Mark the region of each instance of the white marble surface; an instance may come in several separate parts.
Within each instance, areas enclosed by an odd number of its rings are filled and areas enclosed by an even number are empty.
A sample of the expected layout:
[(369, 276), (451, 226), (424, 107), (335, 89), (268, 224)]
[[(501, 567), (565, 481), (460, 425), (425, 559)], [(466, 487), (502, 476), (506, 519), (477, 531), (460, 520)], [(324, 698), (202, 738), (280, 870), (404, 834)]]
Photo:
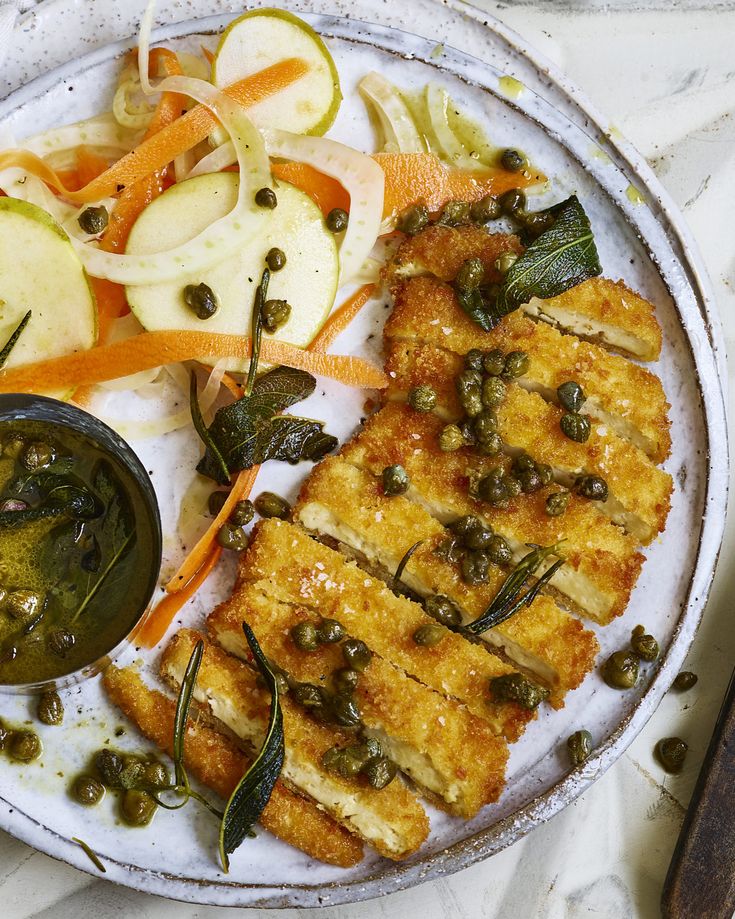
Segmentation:
[[(701, 679), (691, 693), (668, 696), (645, 730), (619, 762), (578, 802), (524, 840), (494, 858), (453, 877), (373, 902), (316, 911), (327, 919), (374, 919), (385, 916), (430, 919), (563, 919), (582, 917), (656, 917), (661, 887), (678, 831), (735, 657), (735, 639), (729, 603), (734, 585), (729, 563), (735, 543), (730, 524), (710, 606), (687, 664)], [(729, 349), (735, 332), (734, 256), (730, 220), (735, 189), (735, 104), (732, 94), (731, 38), (735, 31), (735, 6), (731, 3), (687, 4), (687, 10), (666, 13), (627, 2), (614, 12), (597, 3), (549, 2), (545, 4), (483, 4), (486, 8), (525, 36), (565, 71), (645, 154), (685, 214), (703, 252), (717, 294)], [(51, 860), (0, 832), (0, 915), (5, 919), (47, 916), (53, 919), (102, 917), (160, 919), (204, 919), (232, 912), (170, 902), (112, 886)], [(666, 778), (650, 754), (657, 739), (676, 732), (691, 744), (684, 774)]]

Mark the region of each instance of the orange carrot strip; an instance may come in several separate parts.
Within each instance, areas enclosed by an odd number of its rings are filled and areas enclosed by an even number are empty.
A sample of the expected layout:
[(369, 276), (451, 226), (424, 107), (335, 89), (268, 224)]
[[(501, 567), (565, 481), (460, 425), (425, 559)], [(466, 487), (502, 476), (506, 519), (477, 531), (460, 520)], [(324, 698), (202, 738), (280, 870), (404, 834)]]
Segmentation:
[(373, 295), (375, 291), (375, 284), (366, 284), (361, 287), (333, 313), (329, 317), (322, 328), (309, 346), (309, 351), (326, 351), (340, 333), (346, 329), (354, 318)]
[(235, 399), (241, 398), (243, 394), (242, 388), (229, 374), (225, 373), (222, 378), (221, 382), (229, 391), (233, 395)]
[(215, 57), (214, 53), (202, 45), (200, 45), (201, 52), (210, 65), (213, 63)]
[(280, 162), (271, 164), (271, 170), (274, 176), (296, 186), (310, 196), (320, 208), (325, 215), (335, 208), (340, 208), (349, 211), (350, 203), (350, 196), (341, 184), (335, 179), (320, 172), (308, 164), (296, 162)]
[(107, 169), (109, 164), (104, 158), (93, 152), (90, 148), (85, 145), (80, 145), (76, 150), (77, 171), (79, 187), (83, 187), (95, 179)]
[[(189, 360), (212, 361), (223, 357), (236, 358), (249, 357), (251, 350), (250, 337), (201, 331), (163, 330), (142, 333), (129, 339), (43, 361), (26, 364), (0, 371), (0, 392), (17, 392), (42, 393), (65, 387), (99, 383), (163, 365)], [(347, 385), (382, 389), (388, 384), (384, 372), (362, 358), (307, 351), (274, 339), (263, 339), (260, 358), (267, 363), (282, 364), (334, 379)]]
[(199, 589), (214, 569), (223, 551), (219, 545), (215, 546), (191, 579), (175, 593), (167, 593), (150, 612), (140, 627), (133, 636), (135, 643), (145, 648), (152, 648), (163, 638), (175, 616), (184, 605)]

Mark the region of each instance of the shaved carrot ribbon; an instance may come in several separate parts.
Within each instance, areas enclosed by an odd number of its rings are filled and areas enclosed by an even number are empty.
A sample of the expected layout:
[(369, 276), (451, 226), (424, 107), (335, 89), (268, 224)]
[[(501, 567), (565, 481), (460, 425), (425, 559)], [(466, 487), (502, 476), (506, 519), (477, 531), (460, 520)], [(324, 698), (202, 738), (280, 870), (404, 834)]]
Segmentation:
[(77, 171), (77, 179), (79, 183), (78, 187), (82, 187), (93, 181), (107, 169), (109, 164), (104, 158), (93, 152), (90, 148), (85, 145), (81, 145), (76, 149)]
[(331, 315), (309, 346), (309, 351), (325, 352), (334, 341), (349, 325), (362, 308), (374, 294), (376, 287), (372, 284), (366, 284), (361, 287)]

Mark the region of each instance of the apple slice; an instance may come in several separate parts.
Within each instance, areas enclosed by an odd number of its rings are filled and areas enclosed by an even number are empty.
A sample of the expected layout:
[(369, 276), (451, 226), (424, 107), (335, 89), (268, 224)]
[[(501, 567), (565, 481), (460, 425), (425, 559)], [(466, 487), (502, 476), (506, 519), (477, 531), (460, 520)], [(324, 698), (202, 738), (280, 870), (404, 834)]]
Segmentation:
[(232, 22), (221, 37), (212, 65), (212, 83), (221, 88), (287, 58), (298, 57), (308, 64), (309, 72), (289, 87), (248, 109), (248, 116), (260, 127), (277, 128), (299, 134), (323, 135), (332, 126), (342, 99), (338, 75), (333, 59), (319, 35), (301, 19), (284, 10), (258, 9), (247, 13)]
[[(274, 335), (277, 339), (302, 347), (307, 346), (322, 326), (333, 304), (337, 288), (339, 269), (337, 247), (333, 235), (327, 230), (320, 210), (308, 195), (288, 183), (280, 182), (276, 189), (278, 206), (270, 212), (263, 232), (244, 249), (202, 272), (187, 275), (185, 269), (176, 283), (127, 287), (127, 298), (133, 312), (147, 330), (176, 329), (198, 330), (245, 335), (250, 334), (252, 307), (269, 248), (276, 247), (285, 252), (286, 266), (271, 276), (268, 298), (287, 300), (292, 308), (290, 318)], [(135, 255), (147, 255), (183, 244), (234, 207), (240, 178), (234, 173), (214, 173), (192, 178), (171, 187), (144, 210), (131, 230), (126, 252)], [(183, 293), (186, 285), (207, 284), (214, 293), (218, 307), (212, 318), (201, 320), (185, 303)], [(249, 360), (232, 361), (227, 368), (230, 372), (246, 372)]]

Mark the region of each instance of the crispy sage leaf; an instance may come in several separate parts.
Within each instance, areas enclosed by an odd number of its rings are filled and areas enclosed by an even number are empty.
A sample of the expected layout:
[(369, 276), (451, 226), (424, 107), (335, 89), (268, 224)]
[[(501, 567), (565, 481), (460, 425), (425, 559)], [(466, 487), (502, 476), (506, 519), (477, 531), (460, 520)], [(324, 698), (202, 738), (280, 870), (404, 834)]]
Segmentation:
[(283, 765), (285, 750), (282, 714), (280, 707), (278, 685), (275, 674), (264, 655), (251, 628), (243, 622), (243, 630), (257, 666), (271, 693), (269, 724), (263, 745), (258, 755), (237, 786), (228, 802), (220, 830), (220, 857), (225, 872), (229, 872), (229, 857), (250, 833), (268, 802)]
[(283, 461), (294, 464), (302, 460), (317, 461), (337, 446), (338, 442), (337, 438), (324, 432), (324, 423), (316, 420), (289, 415), (273, 417), (267, 426), (260, 431), (256, 447), (256, 463), (260, 464), (270, 459)]
[(479, 288), (457, 290), (456, 293), (458, 302), (463, 311), (486, 332), (490, 332), (497, 324), (498, 320), (494, 318), (488, 310), (488, 306)]
[(0, 368), (2, 368), (6, 362), (18, 340), (20, 336), (30, 320), (33, 311), (28, 310), (6, 343), (0, 351)]
[(218, 471), (217, 481), (221, 484), (227, 484), (230, 477), (228, 467), (216, 444), (209, 433), (202, 415), (198, 399), (196, 374), (192, 371), (190, 378), (190, 410), (194, 428), (205, 445), (210, 456)]

